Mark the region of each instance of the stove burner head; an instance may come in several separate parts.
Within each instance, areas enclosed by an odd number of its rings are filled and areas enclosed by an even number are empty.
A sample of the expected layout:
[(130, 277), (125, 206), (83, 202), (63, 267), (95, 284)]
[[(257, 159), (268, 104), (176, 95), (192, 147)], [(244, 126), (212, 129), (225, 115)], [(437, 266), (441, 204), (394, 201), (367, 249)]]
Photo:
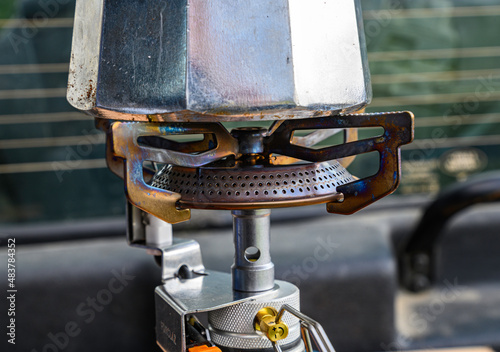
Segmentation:
[[(392, 113), (347, 115), (299, 120), (276, 121), (268, 130), (257, 128), (236, 129), (230, 133), (221, 123), (148, 123), (99, 121), (98, 125), (107, 132), (107, 162), (112, 171), (125, 180), (127, 196), (132, 204), (170, 223), (174, 223), (189, 220), (189, 208), (232, 209), (255, 209), (327, 203), (327, 210), (332, 213), (351, 214), (393, 192), (399, 183), (400, 167), (400, 146), (410, 142), (413, 137), (413, 114), (406, 112)], [(381, 159), (378, 173), (363, 179), (355, 179), (341, 165), (354, 155), (377, 151)], [(385, 130), (381, 135), (361, 140), (351, 139), (352, 133), (345, 133), (344, 144), (314, 148), (317, 143), (333, 133), (367, 127), (381, 127)], [(203, 134), (203, 140), (179, 143), (168, 138), (175, 136), (186, 136)], [(153, 162), (157, 165), (168, 165), (158, 172), (149, 170), (144, 167), (145, 162)], [(296, 131), (307, 131), (311, 129), (315, 131), (300, 137), (294, 135)], [(152, 178), (152, 183), (145, 181)]]
[(342, 199), (343, 195), (337, 191), (337, 187), (355, 181), (354, 177), (336, 161), (301, 165), (293, 165), (278, 167), (228, 168), (212, 168), (208, 167), (190, 168), (168, 165), (155, 175), (151, 186), (180, 194), (179, 205), (184, 208), (219, 209), (251, 209), (306, 205), (336, 201)]

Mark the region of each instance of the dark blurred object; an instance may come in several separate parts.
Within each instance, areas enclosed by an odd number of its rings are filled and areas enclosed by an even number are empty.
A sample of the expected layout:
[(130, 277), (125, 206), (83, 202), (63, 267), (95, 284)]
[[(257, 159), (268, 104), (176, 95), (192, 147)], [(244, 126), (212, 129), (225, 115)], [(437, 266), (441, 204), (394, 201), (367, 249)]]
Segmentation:
[[(443, 230), (452, 218), (465, 209), (474, 205), (500, 201), (500, 173), (494, 172), (474, 177), (465, 182), (458, 183), (444, 190), (437, 197), (426, 209), (418, 225), (399, 254), (400, 262), (399, 274), (401, 283), (405, 288), (416, 292), (426, 289), (436, 281), (435, 275), (439, 241), (443, 233)], [(470, 235), (475, 236), (475, 232)]]

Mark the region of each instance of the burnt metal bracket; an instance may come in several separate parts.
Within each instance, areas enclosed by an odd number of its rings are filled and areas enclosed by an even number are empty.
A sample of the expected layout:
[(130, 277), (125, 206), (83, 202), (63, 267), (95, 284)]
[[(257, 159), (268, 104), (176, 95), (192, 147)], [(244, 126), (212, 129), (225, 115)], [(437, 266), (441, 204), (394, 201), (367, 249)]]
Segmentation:
[[(310, 162), (320, 162), (345, 159), (360, 154), (376, 151), (380, 153), (380, 166), (378, 172), (372, 176), (337, 187), (338, 194), (343, 194), (344, 200), (337, 199), (326, 204), (329, 213), (351, 214), (393, 192), (399, 184), (400, 176), (400, 146), (411, 142), (413, 138), (414, 115), (409, 112), (392, 113), (358, 114), (322, 117), (299, 120), (278, 121), (272, 126), (264, 140), (264, 154), (275, 154)], [(107, 160), (109, 168), (117, 175), (125, 180), (126, 195), (130, 202), (139, 208), (171, 224), (188, 220), (190, 216), (190, 209), (179, 209), (180, 194), (150, 186), (146, 182), (155, 172), (144, 167), (145, 161), (195, 168), (232, 156), (236, 157), (239, 153), (238, 141), (219, 123), (160, 123), (110, 122), (98, 119), (97, 126), (107, 132)], [(381, 136), (357, 141), (353, 141), (355, 134), (346, 139), (346, 143), (317, 150), (306, 145), (294, 144), (294, 132), (298, 130), (316, 129), (320, 135), (325, 130), (337, 129), (352, 130), (369, 127), (381, 127), (385, 130)], [(200, 134), (204, 136), (202, 141), (182, 143), (171, 141), (164, 137)], [(139, 143), (143, 137), (149, 138), (149, 143)]]
[[(298, 120), (288, 120), (280, 123), (268, 140), (268, 152), (313, 162), (318, 162), (344, 158), (374, 151), (378, 151), (380, 155), (380, 164), (378, 172), (372, 176), (338, 187), (337, 191), (345, 194), (343, 203), (333, 202), (327, 203), (327, 212), (341, 214), (351, 214), (361, 209), (391, 193), (397, 188), (400, 180), (400, 146), (410, 143), (413, 139), (414, 117), (411, 112), (396, 112), (392, 113), (358, 114)], [(343, 128), (343, 129), (368, 127), (381, 127), (385, 129), (382, 136), (347, 143), (317, 150), (292, 143), (294, 132), (298, 130)]]
[(427, 289), (435, 282), (436, 276), (435, 270), (438, 252), (437, 248), (445, 227), (456, 214), (473, 205), (500, 201), (500, 173), (494, 172), (471, 178), (467, 181), (455, 184), (441, 192), (438, 196), (426, 209), (419, 223), (398, 255), (399, 261), (399, 273), (401, 285), (410, 291), (417, 292)]
[[(96, 125), (107, 132), (107, 162), (110, 169), (125, 180), (125, 189), (127, 197), (133, 205), (156, 216), (165, 221), (172, 224), (190, 220), (190, 209), (178, 209), (176, 204), (181, 198), (180, 194), (152, 187), (146, 183), (147, 171), (143, 165), (145, 161), (196, 167), (233, 155), (237, 149), (237, 142), (220, 123), (146, 123), (120, 122), (108, 123), (104, 121), (98, 121)], [(205, 139), (201, 142), (188, 143), (184, 145), (176, 143), (177, 150), (169, 150), (147, 146), (139, 144), (139, 137), (165, 137), (174, 135), (192, 135), (195, 134), (203, 134)], [(209, 150), (200, 150), (205, 146)], [(215, 136), (215, 140), (211, 136)]]

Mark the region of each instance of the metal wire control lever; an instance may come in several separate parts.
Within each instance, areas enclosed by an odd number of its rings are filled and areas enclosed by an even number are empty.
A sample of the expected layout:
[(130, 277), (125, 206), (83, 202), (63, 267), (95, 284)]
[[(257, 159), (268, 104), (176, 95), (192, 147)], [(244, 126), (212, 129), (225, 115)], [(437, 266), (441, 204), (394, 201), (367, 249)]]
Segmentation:
[[(283, 352), (278, 342), (284, 339), (288, 336), (289, 328), (282, 320), (284, 313), (288, 312), (300, 320), (301, 332), (302, 338), (307, 352), (319, 351), (320, 352), (335, 352), (335, 351), (328, 337), (320, 324), (302, 313), (298, 310), (289, 305), (284, 304), (279, 313), (274, 307), (266, 307), (259, 310), (254, 320), (255, 330), (264, 334), (272, 343), (275, 352)], [(316, 346), (316, 348), (313, 347), (313, 342)]]
[[(335, 352), (335, 351), (326, 333), (320, 324), (307, 316), (298, 310), (286, 304), (281, 307), (280, 312), (276, 318), (276, 321), (281, 321), (285, 312), (288, 312), (300, 320), (302, 336), (307, 352), (319, 351), (320, 352)], [(317, 347), (315, 350), (312, 345), (313, 341)], [(273, 345), (278, 352), (280, 347), (277, 348)]]

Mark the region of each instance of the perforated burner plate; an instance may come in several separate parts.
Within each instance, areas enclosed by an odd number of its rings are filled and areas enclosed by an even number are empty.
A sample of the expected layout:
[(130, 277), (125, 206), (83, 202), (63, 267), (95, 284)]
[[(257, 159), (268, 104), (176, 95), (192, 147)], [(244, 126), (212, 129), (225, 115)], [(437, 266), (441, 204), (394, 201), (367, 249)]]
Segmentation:
[(337, 192), (337, 187), (354, 181), (353, 176), (336, 161), (302, 165), (290, 165), (278, 167), (220, 168), (201, 167), (197, 168), (190, 168), (168, 165), (156, 174), (152, 182), (152, 186), (181, 194), (180, 206), (188, 208), (211, 209), (247, 209), (283, 207), (322, 203), (343, 199), (343, 195)]

